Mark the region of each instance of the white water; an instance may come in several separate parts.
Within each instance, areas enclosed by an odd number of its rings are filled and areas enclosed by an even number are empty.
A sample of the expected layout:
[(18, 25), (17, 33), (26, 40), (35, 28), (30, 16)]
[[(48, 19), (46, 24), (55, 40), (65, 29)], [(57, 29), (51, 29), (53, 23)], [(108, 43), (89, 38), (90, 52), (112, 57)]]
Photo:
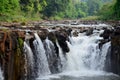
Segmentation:
[(55, 49), (54, 44), (51, 42), (53, 41), (51, 41), (47, 38), (45, 41), (46, 44), (45, 45), (47, 49), (47, 54), (46, 54), (48, 58), (52, 57), (53, 53), (54, 53), (55, 56), (55, 52), (52, 51), (55, 51), (51, 49)]
[(88, 73), (89, 70), (93, 75), (96, 71), (96, 74), (101, 72), (103, 75), (102, 71), (103, 72), (104, 67), (105, 63), (104, 65), (105, 62), (108, 49), (110, 46), (110, 42), (107, 43), (102, 46), (102, 50), (100, 51), (98, 44), (100, 39), (102, 39), (102, 38), (98, 36), (100, 35), (102, 31), (98, 32), (100, 33), (95, 33), (92, 35), (91, 36), (87, 36), (83, 34), (79, 34), (79, 36), (77, 37), (70, 37), (70, 40), (72, 41), (69, 41), (73, 43), (71, 44), (68, 42), (67, 42), (70, 49), (70, 51), (71, 52), (67, 53), (67, 61), (66, 66), (67, 64), (65, 71), (63, 72), (71, 72), (69, 73), (73, 72), (71, 73), (75, 72), (79, 72), (79, 74), (85, 75), (89, 74)]
[[(71, 37), (73, 41), (71, 42), (75, 43), (71, 45), (68, 41), (68, 45), (70, 49), (70, 51), (71, 52), (67, 53), (67, 65), (66, 70), (71, 71), (82, 71), (86, 70), (84, 71), (91, 69), (91, 65), (92, 66), (97, 65), (93, 63), (95, 62), (93, 61), (97, 54), (98, 52), (99, 54), (99, 49), (97, 48), (98, 44), (98, 43), (95, 42), (98, 41), (99, 37), (97, 36), (90, 36), (80, 35), (77, 37)], [(92, 67), (94, 70), (95, 68)]]
[(31, 68), (33, 68), (33, 53), (29, 45), (25, 42), (24, 43), (24, 49), (27, 55), (28, 63)]
[(35, 35), (35, 39), (33, 43), (35, 48), (35, 53), (37, 56), (37, 63), (36, 61), (38, 68), (38, 75), (41, 76), (47, 75), (50, 74), (49, 65), (48, 64), (47, 57), (46, 56), (44, 47), (42, 42), (40, 38), (37, 33), (33, 34)]
[[(79, 78), (84, 76), (88, 77), (101, 76), (106, 76), (104, 75), (109, 76), (113, 75), (115, 74), (105, 72), (104, 69), (105, 62), (107, 53), (108, 51), (109, 46), (110, 48), (110, 42), (107, 43), (103, 45), (101, 51), (99, 48), (99, 40), (103, 39), (102, 38), (98, 36), (104, 31), (96, 31), (98, 32), (94, 32), (94, 34), (90, 36), (87, 36), (83, 34), (79, 34), (79, 36), (77, 37), (70, 37), (70, 42), (67, 42), (69, 49), (70, 47), (70, 52), (66, 53), (66, 59), (64, 56), (62, 50), (57, 41), (56, 42), (57, 45), (59, 49), (59, 54), (61, 61), (62, 66), (63, 64), (63, 69), (62, 67), (63, 72), (58, 74), (48, 75), (37, 79), (40, 80), (50, 80), (54, 79), (56, 80), (60, 80), (62, 76), (78, 77)], [(92, 79), (94, 80), (94, 78)], [(62, 80), (64, 80), (63, 78)], [(88, 78), (87, 80), (89, 80)]]
[(66, 61), (65, 57), (61, 48), (57, 40), (56, 42), (57, 46), (59, 50), (59, 55), (61, 62), (62, 67), (61, 70), (62, 72), (64, 70), (66, 65), (65, 66)]
[(100, 58), (99, 65), (101, 70), (104, 70), (106, 58), (108, 51), (109, 48), (111, 44), (111, 42), (106, 42), (108, 43), (105, 43), (102, 47)]
[(0, 80), (4, 80), (1, 69), (0, 67)]

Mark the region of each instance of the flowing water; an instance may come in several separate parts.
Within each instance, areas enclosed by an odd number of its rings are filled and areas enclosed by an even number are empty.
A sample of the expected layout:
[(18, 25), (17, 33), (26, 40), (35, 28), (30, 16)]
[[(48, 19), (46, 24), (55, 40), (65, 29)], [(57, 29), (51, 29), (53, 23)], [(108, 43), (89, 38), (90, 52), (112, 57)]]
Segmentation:
[(59, 44), (58, 43), (58, 41), (56, 41), (57, 46), (58, 46), (59, 52), (59, 56), (61, 61), (60, 62), (62, 66), (62, 68), (60, 68), (62, 72), (65, 68), (65, 64), (66, 62), (65, 55), (64, 57), (63, 52)]
[[(80, 34), (76, 37), (72, 37), (74, 36), (69, 37), (69, 41), (66, 41), (68, 46), (70, 50), (66, 55), (63, 52), (61, 47), (60, 46), (58, 41), (56, 39), (56, 43), (54, 43), (47, 38), (46, 39), (42, 41), (38, 35), (37, 33), (34, 33), (35, 40), (33, 42), (32, 49), (31, 46), (26, 40), (24, 43), (24, 51), (26, 54), (27, 61), (26, 61), (28, 65), (28, 79), (32, 80), (120, 80), (120, 78), (118, 75), (108, 72), (105, 71), (105, 64), (109, 48), (111, 47), (111, 42), (106, 42), (108, 43), (103, 44), (101, 48), (99, 48), (99, 41), (103, 38), (99, 35), (104, 31), (102, 30), (100, 31), (94, 30), (92, 35), (88, 36), (87, 36), (83, 33), (78, 33)], [(1, 68), (0, 69), (0, 80), (4, 80), (3, 75)], [(59, 53), (57, 53), (57, 49), (58, 49), (59, 51)], [(91, 26), (90, 24), (88, 27)], [(103, 26), (102, 24), (101, 26)], [(105, 24), (104, 26), (106, 26)], [(79, 27), (78, 25), (77, 27)], [(56, 50), (56, 46), (57, 48)], [(52, 74), (53, 73), (55, 74)], [(37, 79), (34, 79), (35, 78)]]
[(0, 70), (0, 80), (4, 80), (2, 74), (1, 67)]
[(41, 77), (37, 78), (37, 80), (120, 80), (120, 79), (117, 75), (110, 73), (105, 72), (104, 69), (106, 57), (108, 50), (108, 49), (110, 46), (110, 42), (107, 43), (103, 45), (101, 49), (99, 49), (99, 40), (103, 39), (102, 38), (98, 36), (104, 31), (100, 31), (96, 33), (95, 33), (90, 36), (89, 36), (84, 35), (84, 33), (79, 34), (79, 36), (77, 37), (70, 37), (70, 42), (67, 42), (68, 46), (70, 49), (71, 50), (67, 53), (66, 54), (66, 60), (58, 43), (59, 42), (56, 42), (59, 49), (59, 53), (61, 61), (61, 62), (64, 66), (61, 73), (48, 75)]
[(34, 64), (33, 63), (34, 60), (33, 59), (33, 53), (29, 45), (25, 42), (24, 43), (24, 48), (26, 55), (27, 53), (27, 58), (29, 66), (30, 66), (32, 69)]
[(49, 66), (48, 63), (47, 56), (46, 56), (44, 47), (42, 42), (40, 38), (37, 33), (33, 34), (35, 35), (35, 39), (33, 43), (35, 48), (36, 60), (36, 62), (34, 62), (38, 65), (36, 65), (38, 69), (37, 70), (37, 75), (40, 76), (46, 75), (50, 74)]

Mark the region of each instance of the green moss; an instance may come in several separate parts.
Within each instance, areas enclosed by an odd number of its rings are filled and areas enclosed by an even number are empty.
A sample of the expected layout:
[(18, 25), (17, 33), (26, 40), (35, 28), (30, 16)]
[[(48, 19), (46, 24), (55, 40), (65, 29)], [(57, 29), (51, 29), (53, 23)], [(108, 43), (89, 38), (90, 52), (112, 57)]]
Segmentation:
[(19, 48), (22, 49), (23, 47), (24, 41), (20, 38), (18, 38)]
[(21, 48), (18, 47), (16, 52), (18, 57), (19, 55), (20, 57), (21, 52)]
[(8, 32), (9, 30), (10, 29), (4, 28), (0, 29), (4, 32)]

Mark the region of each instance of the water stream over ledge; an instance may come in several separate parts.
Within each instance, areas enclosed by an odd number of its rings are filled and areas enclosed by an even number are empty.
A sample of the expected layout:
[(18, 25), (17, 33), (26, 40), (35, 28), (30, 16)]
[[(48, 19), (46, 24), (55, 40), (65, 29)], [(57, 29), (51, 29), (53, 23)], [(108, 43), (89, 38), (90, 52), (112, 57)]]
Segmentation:
[(0, 80), (4, 80), (3, 75), (1, 70), (1, 66), (0, 68)]
[(64, 58), (65, 57), (60, 55), (64, 53), (61, 52), (61, 49), (58, 43), (57, 42), (58, 49), (59, 47), (60, 53), (59, 51), (61, 61), (64, 66), (61, 73), (57, 74), (52, 74), (50, 75), (37, 78), (36, 80), (120, 80), (120, 78), (116, 75), (112, 73), (107, 73), (109, 72), (104, 71), (106, 58), (108, 50), (108, 49), (111, 45), (110, 46), (110, 42), (105, 43), (102, 47), (102, 49), (99, 49), (98, 43), (99, 45), (99, 40), (100, 40), (103, 38), (98, 36), (100, 35), (102, 31), (98, 31), (100, 32), (94, 33), (90, 36), (86, 36), (84, 33), (80, 33), (78, 37), (68, 37), (70, 38), (70, 42), (67, 42), (68, 46), (70, 49), (70, 50), (66, 55), (66, 59)]
[[(116, 43), (119, 43), (119, 39), (118, 32), (111, 32), (114, 28), (111, 26), (104, 24), (98, 24), (94, 25), (90, 24), (86, 25), (74, 25), (70, 24), (70, 25), (66, 24), (62, 25), (63, 24), (53, 24), (52, 26), (46, 25), (48, 27), (37, 27), (31, 28), (29, 31), (29, 28), (24, 29), (15, 31), (5, 32), (4, 31), (0, 33), (0, 37), (5, 38), (2, 42), (0, 46), (3, 53), (0, 53), (0, 58), (1, 64), (0, 62), (1, 67), (0, 72), (0, 80), (52, 80), (120, 80), (119, 73), (119, 55), (120, 57), (119, 50), (119, 44), (117, 45)], [(118, 51), (117, 56), (116, 55), (116, 51)], [(112, 49), (114, 49), (114, 52), (112, 52)], [(107, 34), (102, 34), (105, 32)], [(117, 34), (117, 37), (114, 35)], [(105, 30), (108, 32), (103, 31)], [(116, 31), (118, 30), (113, 30)], [(110, 36), (113, 35), (112, 37)], [(115, 66), (112, 65), (114, 64)], [(114, 43), (115, 40), (115, 44)]]

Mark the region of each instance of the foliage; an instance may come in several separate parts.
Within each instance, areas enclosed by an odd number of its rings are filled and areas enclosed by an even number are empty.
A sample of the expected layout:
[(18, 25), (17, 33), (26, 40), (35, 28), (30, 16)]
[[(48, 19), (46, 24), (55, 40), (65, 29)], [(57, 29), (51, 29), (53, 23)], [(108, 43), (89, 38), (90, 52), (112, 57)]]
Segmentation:
[(110, 4), (110, 2), (103, 5), (103, 6), (99, 12), (99, 14), (97, 15), (101, 16), (101, 19), (106, 20), (120, 20), (120, 0), (113, 0)]
[(20, 38), (18, 38), (18, 40), (19, 48), (22, 49), (24, 44), (24, 41)]
[(108, 3), (104, 5), (103, 6), (99, 12), (98, 15), (102, 16), (101, 17), (101, 19), (107, 20), (105, 19), (111, 19), (113, 16), (114, 11), (113, 10), (113, 5), (115, 4), (111, 3)]
[(116, 18), (116, 19), (120, 19), (120, 0), (116, 0), (114, 8), (114, 14)]
[(112, 0), (0, 0), (0, 21), (17, 21), (15, 22), (21, 21), (21, 22), (29, 20), (35, 20), (46, 19), (58, 20), (63, 19), (76, 19), (83, 18), (89, 16), (101, 16), (101, 18), (110, 19), (108, 18), (113, 18), (113, 15), (116, 19), (120, 19), (120, 1), (118, 0), (114, 0), (111, 2)]
[(100, 0), (89, 0), (87, 1), (88, 9), (88, 13), (89, 15), (93, 15), (97, 14), (98, 10), (101, 8), (101, 4), (102, 4)]

